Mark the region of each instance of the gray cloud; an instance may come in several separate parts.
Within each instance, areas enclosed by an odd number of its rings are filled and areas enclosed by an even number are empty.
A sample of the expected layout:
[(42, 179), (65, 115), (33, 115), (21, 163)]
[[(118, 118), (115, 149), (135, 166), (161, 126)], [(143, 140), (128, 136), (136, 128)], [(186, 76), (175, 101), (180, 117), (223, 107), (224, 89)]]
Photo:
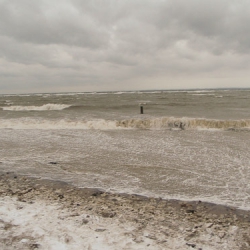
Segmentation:
[(62, 1), (41, 1), (37, 2), (31, 1), (24, 1), (5, 1), (0, 10), (1, 19), (0, 26), (1, 34), (7, 36), (11, 37), (22, 42), (38, 44), (66, 44), (72, 46), (78, 46), (96, 48), (100, 47), (106, 43), (107, 43), (107, 31), (101, 29), (95, 21), (95, 19), (87, 14), (79, 12), (70, 2)]
[(62, 91), (75, 91), (132, 89), (159, 88), (227, 87), (250, 87), (249, 80), (250, 54), (250, 2), (242, 0), (207, 0), (203, 1), (195, 0), (129, 0), (125, 1), (109, 0), (102, 1), (96, 0), (42, 0), (38, 1), (26, 0), (0, 0), (0, 88), (4, 91), (13, 92)]

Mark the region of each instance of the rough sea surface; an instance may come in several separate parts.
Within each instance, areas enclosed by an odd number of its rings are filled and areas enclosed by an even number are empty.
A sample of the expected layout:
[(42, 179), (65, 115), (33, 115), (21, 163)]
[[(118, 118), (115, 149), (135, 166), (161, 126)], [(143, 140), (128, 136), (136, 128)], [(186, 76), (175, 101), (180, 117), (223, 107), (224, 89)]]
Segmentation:
[[(125, 92), (90, 93), (69, 93), (13, 95), (0, 95), (0, 170), (11, 171), (26, 175), (65, 181), (79, 187), (96, 187), (111, 192), (134, 193), (157, 197), (207, 201), (220, 204), (231, 205), (250, 210), (250, 90), (243, 90), (201, 90), (179, 91)], [(144, 114), (140, 114), (140, 104), (144, 109)]]

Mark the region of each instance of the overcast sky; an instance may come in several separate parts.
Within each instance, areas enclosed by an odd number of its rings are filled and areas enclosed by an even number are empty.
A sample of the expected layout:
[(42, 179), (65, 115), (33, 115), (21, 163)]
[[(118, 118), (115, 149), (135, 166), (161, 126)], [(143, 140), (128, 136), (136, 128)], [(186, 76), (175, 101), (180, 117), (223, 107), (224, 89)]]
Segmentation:
[(0, 0), (0, 93), (54, 92), (75, 91), (97, 91), (159, 89), (236, 87), (250, 87), (250, 0), (244, 0), (38, 0)]

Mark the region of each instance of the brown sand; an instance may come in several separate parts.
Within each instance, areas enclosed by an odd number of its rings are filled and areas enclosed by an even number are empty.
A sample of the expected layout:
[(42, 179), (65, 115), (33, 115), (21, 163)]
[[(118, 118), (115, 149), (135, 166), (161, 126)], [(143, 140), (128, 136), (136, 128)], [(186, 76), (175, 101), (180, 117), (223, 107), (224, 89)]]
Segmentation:
[[(4, 196), (17, 197), (19, 202), (28, 203), (32, 204), (38, 200), (46, 202), (51, 204), (60, 202), (63, 208), (69, 210), (77, 216), (83, 213), (87, 213), (105, 218), (109, 220), (118, 219), (122, 223), (135, 223), (136, 229), (133, 233), (132, 237), (134, 242), (142, 242), (145, 229), (151, 233), (147, 237), (156, 242), (156, 247), (147, 249), (173, 249), (167, 246), (170, 240), (177, 239), (183, 242), (183, 248), (177, 249), (218, 249), (221, 245), (221, 249), (239, 249), (241, 250), (250, 249), (250, 211), (241, 210), (236, 208), (198, 201), (192, 202), (173, 200), (166, 200), (135, 195), (108, 193), (98, 189), (82, 188), (78, 188), (63, 182), (47, 180), (16, 175), (15, 173), (0, 173), (0, 196)], [(9, 230), (7, 226), (5, 230)]]

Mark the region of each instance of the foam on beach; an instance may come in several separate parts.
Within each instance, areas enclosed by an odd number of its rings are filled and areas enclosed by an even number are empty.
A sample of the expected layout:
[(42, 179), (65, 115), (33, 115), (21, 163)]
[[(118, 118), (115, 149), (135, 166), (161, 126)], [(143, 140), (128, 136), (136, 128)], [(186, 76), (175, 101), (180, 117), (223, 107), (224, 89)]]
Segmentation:
[(78, 249), (107, 250), (126, 249), (152, 249), (157, 250), (170, 249), (178, 249), (183, 250), (194, 248), (208, 250), (223, 249), (247, 249), (249, 238), (249, 212), (243, 211), (228, 207), (206, 203), (156, 199), (133, 195), (107, 193), (94, 189), (79, 189), (61, 182), (56, 182), (18, 176), (13, 173), (2, 174), (0, 180), (1, 191), (0, 196), (0, 248), (9, 250), (16, 249), (20, 250), (27, 249), (62, 250)]

